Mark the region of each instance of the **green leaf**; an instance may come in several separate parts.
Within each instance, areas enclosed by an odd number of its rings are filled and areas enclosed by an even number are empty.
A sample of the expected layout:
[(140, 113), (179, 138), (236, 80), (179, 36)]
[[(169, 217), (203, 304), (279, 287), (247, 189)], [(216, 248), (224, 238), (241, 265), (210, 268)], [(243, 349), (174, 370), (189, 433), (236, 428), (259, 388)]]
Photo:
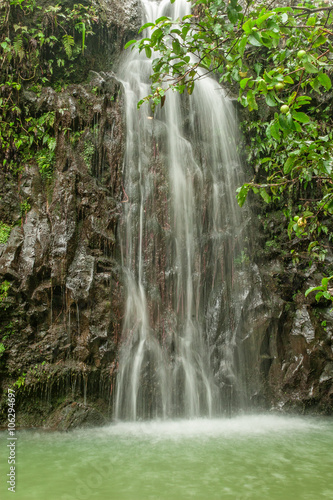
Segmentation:
[(280, 114), (278, 120), (279, 118), (279, 124), (282, 130), (286, 131), (290, 131), (292, 129), (290, 123), (290, 122), (285, 114)]
[(323, 287), (324, 287), (325, 290), (327, 290), (327, 286), (330, 279), (328, 278), (323, 278), (321, 282)]
[(173, 50), (176, 55), (180, 55), (181, 51), (181, 47), (179, 42), (177, 39), (172, 41), (172, 46)]
[(309, 73), (318, 73), (318, 69), (311, 63), (309, 62), (305, 62), (304, 65), (305, 70)]
[(248, 36), (251, 33), (252, 29), (255, 24), (255, 22), (251, 19), (250, 19), (244, 23), (242, 27), (242, 28)]
[(251, 32), (253, 33), (249, 35), (248, 40), (251, 45), (256, 46), (262, 46), (262, 41), (260, 35), (256, 32)]
[(151, 36), (151, 42), (152, 46), (156, 44), (163, 36), (164, 34), (161, 28), (156, 28), (158, 29), (155, 29)]
[(295, 129), (296, 131), (301, 133), (302, 132), (303, 132), (302, 128), (298, 122), (296, 120), (294, 123)]
[(306, 290), (305, 295), (306, 298), (311, 292), (319, 290), (322, 290), (322, 286), (318, 286), (316, 287), (312, 287)]
[(240, 41), (238, 45), (238, 50), (241, 56), (245, 55), (244, 54), (245, 48), (247, 44), (247, 38), (248, 37), (244, 36), (243, 37)]
[(243, 90), (246, 86), (248, 81), (252, 79), (250, 78), (245, 78), (241, 80), (240, 82), (240, 86)]
[(332, 85), (331, 81), (328, 75), (324, 73), (320, 72), (316, 77), (319, 81), (325, 88), (328, 92), (331, 89)]
[(247, 93), (247, 100), (249, 108), (250, 111), (259, 109), (254, 95), (252, 90), (249, 90)]
[(138, 101), (137, 105), (137, 109), (140, 109), (141, 105), (145, 102), (145, 99), (142, 99)]
[(254, 65), (254, 69), (256, 72), (258, 78), (259, 76), (263, 66), (261, 63), (255, 63)]
[(285, 76), (283, 80), (286, 84), (287, 83), (294, 84), (294, 80), (289, 76)]
[(230, 3), (229, 4), (227, 8), (227, 14), (229, 19), (232, 24), (236, 24), (238, 21), (238, 14), (237, 10), (236, 10), (232, 7)]
[(322, 33), (315, 41), (313, 44), (313, 48), (316, 48), (326, 43), (327, 41), (327, 39)]
[(156, 26), (155, 25), (155, 24), (151, 22), (148, 22), (146, 23), (142, 26), (140, 28), (138, 32), (139, 35), (143, 30), (144, 30), (150, 27)]
[(261, 34), (267, 38), (267, 35), (271, 38), (275, 40), (279, 40), (280, 38), (280, 37), (279, 33), (277, 33), (271, 30), (268, 29), (266, 30)]
[(297, 99), (297, 103), (301, 105), (305, 105), (310, 103), (309, 102), (313, 99), (309, 96), (298, 96)]
[(261, 26), (262, 23), (266, 20), (274, 15), (272, 12), (267, 12), (269, 13), (266, 13), (258, 18), (256, 22), (257, 26)]
[(317, 77), (311, 81), (310, 80), (310, 84), (315, 91), (319, 93), (321, 93), (321, 85)]
[(292, 12), (292, 8), (288, 7), (278, 7), (280, 8), (276, 8), (275, 7), (274, 12), (278, 13), (291, 12)]
[(277, 102), (274, 97), (271, 93), (268, 93), (265, 97), (266, 102), (268, 106), (273, 107), (277, 106)]
[(242, 207), (244, 204), (246, 200), (248, 192), (250, 188), (249, 184), (245, 184), (236, 190), (237, 196), (237, 201), (239, 206)]
[(150, 58), (152, 53), (151, 48), (149, 46), (145, 46), (145, 51), (147, 59), (148, 58)]
[(283, 170), (284, 174), (288, 174), (291, 171), (295, 161), (295, 158), (291, 157), (289, 157), (285, 163), (284, 166)]
[(316, 22), (316, 17), (309, 17), (306, 24), (308, 26), (314, 26)]
[(266, 192), (265, 188), (261, 188), (260, 190), (260, 194), (262, 198), (263, 198), (266, 203), (270, 203), (271, 201), (271, 196)]
[(272, 137), (276, 140), (279, 141), (280, 139), (279, 125), (277, 121), (275, 121), (270, 125), (269, 130), (269, 132)]
[[(169, 21), (170, 19), (170, 18), (166, 16), (161, 16), (163, 17), (158, 18), (155, 22), (156, 25), (160, 23), (165, 21)], [(173, 3), (175, 2), (170, 2)]]
[(74, 45), (74, 38), (70, 35), (65, 34), (62, 38), (65, 51), (68, 58), (71, 58), (72, 56), (72, 48)]
[(138, 41), (136, 40), (132, 40), (128, 41), (125, 45), (124, 49), (126, 49)]
[(310, 119), (308, 115), (303, 112), (300, 112), (292, 111), (292, 115), (293, 119), (294, 119), (302, 123), (309, 123), (310, 121)]

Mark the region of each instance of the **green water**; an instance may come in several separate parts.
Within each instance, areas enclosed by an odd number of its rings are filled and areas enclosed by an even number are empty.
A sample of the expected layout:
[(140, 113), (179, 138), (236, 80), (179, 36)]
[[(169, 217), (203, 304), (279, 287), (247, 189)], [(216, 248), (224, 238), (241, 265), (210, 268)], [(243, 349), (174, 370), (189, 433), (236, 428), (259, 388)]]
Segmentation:
[(7, 491), (6, 475), (9, 471), (7, 460), (7, 432), (0, 433), (0, 500), (11, 498), (18, 500), (82, 500), (86, 499), (111, 500), (211, 500), (215, 499), (246, 500), (304, 500), (333, 499), (333, 421), (329, 419), (317, 419), (271, 416), (243, 416), (230, 419), (132, 423), (121, 423), (103, 428), (76, 431), (68, 433), (52, 433), (29, 431), (17, 433), (16, 494)]

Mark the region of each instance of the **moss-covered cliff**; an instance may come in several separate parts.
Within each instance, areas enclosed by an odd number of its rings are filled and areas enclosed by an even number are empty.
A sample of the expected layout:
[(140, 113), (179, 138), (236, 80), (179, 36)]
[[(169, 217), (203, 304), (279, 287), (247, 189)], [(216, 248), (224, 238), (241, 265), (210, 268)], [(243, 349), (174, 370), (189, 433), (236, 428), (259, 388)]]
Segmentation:
[[(41, 425), (58, 406), (80, 402), (89, 403), (80, 414), (78, 424), (88, 420), (101, 421), (101, 414), (89, 410), (89, 405), (98, 401), (98, 410), (107, 415), (114, 382), (116, 344), (119, 337), (123, 304), (121, 279), (119, 275), (119, 251), (117, 245), (117, 221), (122, 207), (123, 99), (121, 86), (110, 71), (116, 65), (126, 39), (137, 32), (140, 21), (137, 2), (96, 2), (98, 17), (94, 27), (96, 33), (88, 38), (84, 55), (65, 62), (65, 66), (74, 65), (74, 72), (68, 77), (62, 72), (49, 76), (50, 85), (21, 80), (20, 103), (26, 123), (33, 119), (37, 125), (32, 135), (41, 134), (41, 141), (30, 145), (31, 155), (21, 152), (14, 141), (4, 149), (1, 175), (1, 203), (0, 216), (3, 238), (0, 247), (0, 280), (1, 286), (0, 319), (1, 351), (0, 358), (2, 421), (4, 417), (7, 387), (14, 386), (18, 392), (18, 425)], [(43, 151), (44, 136), (56, 142), (51, 160)], [(37, 129), (44, 116), (52, 118), (42, 130)], [(64, 425), (69, 426), (77, 417), (71, 411)], [(19, 19), (22, 14), (19, 10), (12, 13), (12, 20)], [(74, 2), (65, 2), (62, 8), (74, 9)], [(103, 68), (105, 73), (94, 72)]]

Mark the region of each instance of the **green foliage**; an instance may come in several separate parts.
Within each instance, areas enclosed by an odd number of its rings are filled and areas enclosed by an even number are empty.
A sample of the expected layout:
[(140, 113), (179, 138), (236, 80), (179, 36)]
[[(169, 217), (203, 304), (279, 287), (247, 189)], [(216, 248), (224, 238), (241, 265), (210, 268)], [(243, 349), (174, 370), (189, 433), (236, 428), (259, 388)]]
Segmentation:
[(250, 259), (247, 253), (246, 252), (247, 249), (241, 251), (240, 255), (236, 256), (234, 260), (235, 265), (240, 266), (244, 265), (248, 265), (250, 263)]
[(21, 201), (20, 208), (21, 216), (23, 219), (30, 210), (31, 210), (31, 206), (29, 202), (26, 200), (22, 202)]
[(44, 181), (51, 180), (53, 176), (53, 170), (54, 152), (43, 148), (43, 149), (39, 151), (37, 158), (37, 162), (39, 170), (41, 176)]
[(10, 282), (9, 282), (5, 280), (0, 285), (0, 305), (4, 302), (8, 295), (8, 291), (9, 291), (11, 285)]
[(96, 8), (91, 5), (74, 4), (72, 8), (59, 5), (51, 6), (43, 10), (34, 0), (4, 0), (0, 5), (0, 161), (3, 169), (18, 174), (28, 165), (36, 161), (43, 180), (48, 182), (52, 177), (56, 143), (55, 114), (50, 112), (33, 115), (22, 98), (22, 93), (27, 88), (39, 94), (45, 86), (52, 85), (58, 90), (72, 80), (78, 60), (83, 54), (87, 37), (93, 34), (92, 28), (98, 21)]
[(6, 344), (6, 342), (10, 336), (14, 334), (15, 332), (14, 326), (12, 322), (9, 322), (8, 324), (3, 327), (0, 331), (0, 336), (1, 340), (0, 345), (0, 358), (6, 350), (7, 349)]
[(36, 365), (30, 367), (28, 372), (29, 376), (29, 380), (30, 382), (33, 377), (34, 381), (34, 382), (39, 381), (43, 378), (44, 378), (44, 380), (47, 373), (46, 362), (45, 360), (40, 364), (34, 364)]
[(84, 160), (88, 168), (92, 167), (91, 166), (92, 159), (95, 152), (95, 148), (94, 144), (90, 141), (89, 141), (84, 144)]
[(333, 278), (333, 276), (329, 276), (331, 277), (326, 277), (321, 280), (321, 285), (319, 286), (309, 288), (305, 293), (305, 297), (306, 296), (310, 293), (316, 291), (318, 292), (315, 297), (316, 301), (319, 301), (322, 297), (333, 302), (333, 290), (332, 288), (328, 288), (329, 281)]
[(11, 231), (12, 227), (0, 221), (0, 244), (6, 244), (9, 238)]
[(3, 327), (0, 331), (0, 335), (2, 336), (2, 340), (3, 342), (7, 340), (11, 335), (15, 334), (15, 329), (13, 323), (14, 322), (9, 322), (8, 324)]
[(18, 377), (18, 379), (14, 382), (13, 386), (17, 387), (19, 389), (25, 385), (26, 375), (28, 374), (24, 373), (22, 375)]
[[(5, 79), (10, 84), (13, 78), (6, 66), (10, 61), (16, 80), (20, 83), (33, 79), (42, 83), (51, 82), (53, 73), (59, 65), (57, 61), (75, 60), (84, 52), (86, 37), (93, 34), (92, 28), (98, 21), (98, 15), (95, 7), (91, 5), (74, 4), (72, 9), (63, 7), (59, 5), (51, 6), (44, 10), (31, 0), (13, 1), (5, 1), (1, 3), (0, 12), (3, 21), (1, 30), (0, 57), (3, 62)], [(74, 70), (70, 65), (66, 65), (63, 72), (63, 77), (68, 78)]]
[(74, 39), (71, 35), (67, 35), (67, 34), (62, 37), (64, 47), (66, 54), (69, 59), (71, 58), (73, 54), (73, 50), (72, 48), (75, 44)]
[[(163, 105), (169, 91), (192, 94), (196, 81), (214, 71), (220, 82), (238, 89), (240, 103), (253, 113), (264, 106), (268, 113), (267, 122), (250, 120), (244, 124), (251, 141), (250, 160), (257, 170), (253, 179), (237, 189), (237, 199), (240, 206), (244, 204), (250, 191), (259, 196), (267, 203), (274, 203), (284, 208), (289, 238), (296, 238), (300, 246), (305, 241), (308, 247), (307, 259), (325, 261), (327, 240), (332, 237), (329, 221), (333, 213), (333, 141), (332, 124), (333, 108), (328, 95), (332, 87), (333, 61), (333, 9), (325, 4), (302, 2), (295, 6), (279, 6), (277, 2), (248, 2), (213, 0), (196, 0), (192, 15), (175, 20), (166, 16), (145, 25), (139, 31), (144, 33), (142, 40), (128, 42), (126, 47), (136, 48), (150, 58), (154, 52), (151, 93), (138, 103), (138, 108), (145, 102), (150, 102), (153, 108), (159, 104)], [(305, 254), (302, 250), (294, 249), (292, 257), (295, 263)]]

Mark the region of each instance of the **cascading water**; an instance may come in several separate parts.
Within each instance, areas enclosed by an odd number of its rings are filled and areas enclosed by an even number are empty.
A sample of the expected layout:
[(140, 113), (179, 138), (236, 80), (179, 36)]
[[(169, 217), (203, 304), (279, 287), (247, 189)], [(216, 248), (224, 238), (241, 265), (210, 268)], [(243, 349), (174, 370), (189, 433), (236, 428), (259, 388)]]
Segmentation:
[[(192, 96), (188, 98), (168, 91), (164, 107), (152, 114), (146, 104), (137, 111), (137, 101), (150, 93), (149, 79), (152, 62), (134, 50), (125, 59), (118, 75), (125, 88), (127, 140), (124, 161), (124, 210), (121, 232), (122, 263), (126, 279), (127, 295), (118, 373), (115, 406), (115, 419), (131, 419), (176, 416), (190, 417), (219, 414), (225, 406), (224, 394), (237, 385), (234, 363), (235, 332), (240, 308), (236, 305), (242, 300), (242, 288), (233, 280), (235, 260), (242, 250), (241, 237), (242, 223), (235, 197), (235, 189), (239, 184), (240, 164), (236, 150), (237, 130), (233, 105), (224, 95), (222, 88), (212, 78), (205, 78), (198, 82)], [(165, 15), (175, 18), (190, 14), (190, 3), (185, 0), (177, 0), (173, 6), (169, 0), (158, 2), (143, 0), (144, 23)]]

